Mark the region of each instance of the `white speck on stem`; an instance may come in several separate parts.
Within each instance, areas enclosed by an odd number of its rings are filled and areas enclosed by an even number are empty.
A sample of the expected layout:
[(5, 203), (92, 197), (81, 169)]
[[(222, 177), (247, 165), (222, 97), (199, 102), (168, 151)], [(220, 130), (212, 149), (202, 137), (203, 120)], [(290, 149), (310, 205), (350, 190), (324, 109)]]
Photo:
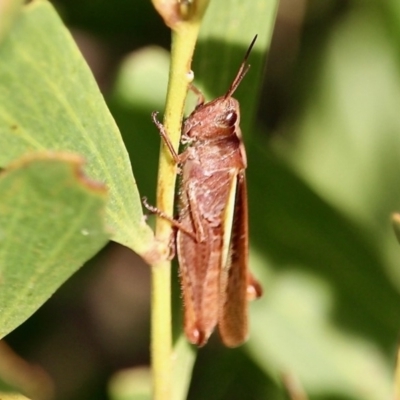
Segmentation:
[(193, 81), (194, 77), (194, 72), (191, 70), (186, 73), (186, 77), (189, 83), (191, 83)]
[(83, 236), (88, 236), (89, 235), (89, 231), (87, 229), (83, 229), (82, 228), (81, 233)]

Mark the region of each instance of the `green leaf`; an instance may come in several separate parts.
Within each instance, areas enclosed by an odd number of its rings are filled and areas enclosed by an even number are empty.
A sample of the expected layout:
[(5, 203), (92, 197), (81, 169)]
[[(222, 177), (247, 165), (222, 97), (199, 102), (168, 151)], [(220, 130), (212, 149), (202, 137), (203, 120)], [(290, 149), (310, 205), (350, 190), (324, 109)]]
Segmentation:
[(81, 170), (82, 160), (72, 155), (51, 153), (21, 159), (5, 170), (0, 177), (0, 310), (0, 338), (4, 337), (34, 313), (57, 289), (60, 285), (106, 244), (109, 235), (104, 229), (103, 217), (106, 198), (106, 191), (105, 187), (84, 177)]
[(140, 198), (131, 170), (128, 156), (117, 127), (106, 106), (93, 77), (69, 33), (49, 3), (39, 0), (27, 5), (0, 49), (0, 145), (3, 150), (0, 155), (0, 165), (3, 166), (20, 155), (39, 150), (55, 150), (70, 151), (85, 156), (87, 175), (106, 184), (110, 193), (106, 216), (111, 229), (112, 239), (128, 247), (145, 257), (151, 250), (153, 234), (144, 221)]

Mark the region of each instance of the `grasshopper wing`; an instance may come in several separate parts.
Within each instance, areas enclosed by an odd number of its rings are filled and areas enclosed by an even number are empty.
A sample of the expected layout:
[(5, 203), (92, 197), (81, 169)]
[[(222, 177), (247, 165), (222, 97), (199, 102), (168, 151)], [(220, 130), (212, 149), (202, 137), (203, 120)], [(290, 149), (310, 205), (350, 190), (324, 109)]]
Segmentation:
[(224, 216), (224, 243), (220, 282), (220, 297), (218, 326), (222, 341), (227, 347), (235, 347), (240, 345), (247, 339), (248, 331), (248, 287), (249, 281), (248, 258), (248, 219), (247, 190), (244, 170), (240, 170), (236, 175), (232, 176), (232, 181), (230, 194)]

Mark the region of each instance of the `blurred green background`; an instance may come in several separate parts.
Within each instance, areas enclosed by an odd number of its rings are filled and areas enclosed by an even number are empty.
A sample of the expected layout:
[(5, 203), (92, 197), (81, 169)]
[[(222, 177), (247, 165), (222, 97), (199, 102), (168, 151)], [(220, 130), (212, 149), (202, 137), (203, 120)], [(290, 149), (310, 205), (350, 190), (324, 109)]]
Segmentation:
[[(282, 374), (291, 374), (300, 379), (311, 399), (390, 399), (400, 323), (400, 251), (391, 227), (390, 214), (400, 210), (400, 4), (397, 0), (352, 0), (300, 1), (281, 0), (271, 48), (267, 60), (256, 120), (251, 132), (244, 132), (249, 162), (248, 176), (251, 237), (251, 267), (264, 285), (264, 297), (251, 305), (251, 338), (244, 348), (232, 350), (223, 349), (216, 338), (198, 352), (188, 399), (286, 399), (282, 383)], [(7, 337), (7, 342), (23, 357), (42, 366), (56, 382), (58, 399), (106, 399), (108, 379), (123, 368), (149, 365), (149, 270), (138, 257), (119, 245), (110, 243), (97, 257), (75, 275), (30, 319)], [(139, 189), (154, 204), (159, 138), (149, 116), (153, 110), (163, 110), (166, 87), (170, 33), (147, 0), (66, 0), (53, 2), (72, 33), (89, 64), (107, 100), (128, 148)], [(198, 73), (199, 60), (195, 58), (194, 71)], [(177, 300), (176, 313), (179, 320), (180, 307)], [(241, 98), (242, 109), (246, 107), (246, 98)]]

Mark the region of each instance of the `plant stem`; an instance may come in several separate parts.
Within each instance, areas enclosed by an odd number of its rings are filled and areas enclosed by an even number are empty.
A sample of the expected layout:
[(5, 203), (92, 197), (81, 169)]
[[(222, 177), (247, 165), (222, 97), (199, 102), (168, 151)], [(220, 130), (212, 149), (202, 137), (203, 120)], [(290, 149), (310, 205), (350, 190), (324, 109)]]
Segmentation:
[[(171, 62), (168, 89), (163, 123), (166, 131), (175, 150), (178, 150), (180, 137), (185, 99), (189, 84), (193, 78), (191, 71), (191, 62), (199, 30), (201, 20), (209, 0), (198, 0), (194, 14), (187, 20), (178, 21), (172, 28)], [(153, 375), (153, 400), (168, 400), (172, 398), (172, 348), (171, 285), (171, 261), (162, 261), (152, 266), (152, 343), (151, 348)], [(174, 191), (176, 179), (176, 167), (166, 147), (162, 142), (160, 153), (157, 192), (157, 208), (172, 216), (173, 212)], [(173, 230), (169, 222), (157, 217), (156, 228), (156, 239), (168, 247)]]
[(151, 327), (152, 327), (151, 340), (152, 369), (153, 377), (153, 400), (169, 400), (171, 397), (171, 353), (172, 343), (171, 320), (171, 287), (170, 283), (171, 277), (170, 261), (163, 261), (152, 266), (152, 296), (151, 300), (152, 304)]

